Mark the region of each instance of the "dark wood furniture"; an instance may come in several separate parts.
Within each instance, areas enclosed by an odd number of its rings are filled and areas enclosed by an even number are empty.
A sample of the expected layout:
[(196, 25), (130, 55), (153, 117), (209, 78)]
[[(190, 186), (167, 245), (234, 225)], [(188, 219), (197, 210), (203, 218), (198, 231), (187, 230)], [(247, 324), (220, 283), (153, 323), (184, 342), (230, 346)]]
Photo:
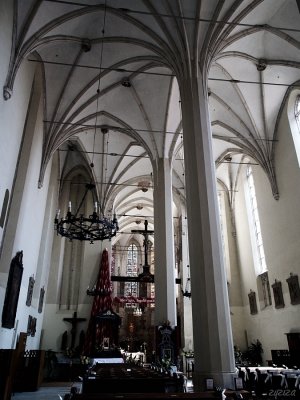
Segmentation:
[(300, 332), (289, 332), (291, 333), (287, 333), (286, 332), (289, 349), (291, 364), (300, 368)]
[(83, 378), (82, 391), (85, 394), (98, 393), (140, 393), (144, 392), (153, 393), (163, 393), (168, 392), (170, 393), (183, 392), (183, 379), (176, 375), (172, 375), (168, 374), (138, 366), (132, 366), (125, 364), (96, 364), (90, 372)]

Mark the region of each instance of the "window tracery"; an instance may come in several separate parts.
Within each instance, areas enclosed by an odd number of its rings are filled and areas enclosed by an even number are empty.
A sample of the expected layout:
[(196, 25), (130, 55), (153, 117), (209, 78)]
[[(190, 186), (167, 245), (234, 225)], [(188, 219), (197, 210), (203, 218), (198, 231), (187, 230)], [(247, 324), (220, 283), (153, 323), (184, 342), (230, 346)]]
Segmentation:
[[(126, 274), (127, 276), (131, 276), (133, 277), (138, 275), (138, 250), (136, 245), (131, 243), (128, 247), (127, 252), (127, 257)], [(136, 282), (125, 282), (125, 296), (132, 296), (137, 297), (138, 295), (138, 283)], [(128, 307), (132, 307), (131, 303), (127, 304), (126, 303), (126, 308)]]

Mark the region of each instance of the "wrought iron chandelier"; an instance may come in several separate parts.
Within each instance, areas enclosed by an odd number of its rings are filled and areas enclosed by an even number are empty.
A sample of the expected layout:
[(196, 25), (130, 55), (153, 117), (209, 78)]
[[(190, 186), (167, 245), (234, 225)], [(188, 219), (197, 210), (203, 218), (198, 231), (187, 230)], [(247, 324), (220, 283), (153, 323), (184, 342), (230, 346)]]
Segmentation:
[(71, 207), (71, 202), (69, 202), (68, 211), (65, 217), (60, 219), (60, 210), (58, 210), (54, 221), (55, 229), (57, 234), (67, 238), (71, 241), (73, 240), (88, 241), (92, 243), (95, 241), (110, 239), (115, 236), (119, 228), (117, 219), (115, 213), (112, 219), (100, 215), (98, 211), (99, 207), (97, 201), (94, 202), (94, 210), (92, 214), (87, 216), (78, 213), (89, 191), (95, 191), (95, 184), (86, 184), (86, 190), (79, 206), (75, 214), (72, 214)]

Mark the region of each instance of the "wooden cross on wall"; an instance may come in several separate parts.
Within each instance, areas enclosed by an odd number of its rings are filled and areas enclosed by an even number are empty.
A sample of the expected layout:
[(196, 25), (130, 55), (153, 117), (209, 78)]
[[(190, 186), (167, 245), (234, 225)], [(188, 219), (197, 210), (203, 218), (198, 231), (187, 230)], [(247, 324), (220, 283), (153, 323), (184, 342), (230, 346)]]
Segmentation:
[(63, 322), (64, 321), (71, 323), (72, 326), (71, 331), (71, 348), (73, 349), (75, 345), (75, 342), (77, 330), (77, 325), (78, 323), (86, 321), (86, 318), (77, 318), (77, 312), (73, 312), (73, 317), (69, 318), (63, 318)]

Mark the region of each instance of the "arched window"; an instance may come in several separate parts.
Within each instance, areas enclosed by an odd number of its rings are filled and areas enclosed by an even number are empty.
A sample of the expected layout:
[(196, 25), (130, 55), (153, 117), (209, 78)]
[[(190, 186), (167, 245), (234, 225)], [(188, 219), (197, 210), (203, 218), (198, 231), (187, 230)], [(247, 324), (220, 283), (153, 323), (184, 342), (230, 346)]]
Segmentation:
[(223, 194), (219, 192), (218, 194), (219, 216), (220, 226), (221, 236), (222, 248), (224, 264), (227, 277), (227, 283), (230, 283), (231, 279), (230, 269), (229, 254), (228, 242), (227, 233), (226, 218), (226, 214), (224, 196)]
[(251, 166), (247, 166), (247, 177), (250, 208), (250, 227), (252, 227), (251, 231), (251, 239), (252, 247), (254, 258), (254, 266), (257, 279), (258, 296), (262, 309), (272, 304), (270, 287), (264, 249), (259, 216), (257, 204), (256, 194), (252, 170)]
[[(126, 274), (127, 276), (131, 276), (133, 277), (138, 275), (138, 270), (137, 261), (138, 253), (137, 246), (134, 244), (130, 244), (127, 249), (127, 259)], [(136, 282), (126, 282), (125, 285), (125, 296), (132, 296), (137, 297), (138, 295), (138, 283)], [(127, 307), (132, 306), (129, 302), (126, 306)]]
[(300, 93), (299, 89), (294, 89), (290, 94), (287, 105), (287, 114), (289, 122), (289, 125), (294, 144), (294, 146), (298, 162), (299, 168), (300, 166)]
[(258, 212), (256, 195), (253, 176), (252, 170), (251, 166), (247, 166), (247, 178), (249, 193), (251, 216), (252, 227), (253, 227), (252, 231), (254, 235), (255, 243), (257, 252), (255, 252), (257, 255), (255, 262), (254, 260), (256, 274), (259, 275), (266, 271), (267, 271), (263, 242), (261, 231), (260, 221)]

